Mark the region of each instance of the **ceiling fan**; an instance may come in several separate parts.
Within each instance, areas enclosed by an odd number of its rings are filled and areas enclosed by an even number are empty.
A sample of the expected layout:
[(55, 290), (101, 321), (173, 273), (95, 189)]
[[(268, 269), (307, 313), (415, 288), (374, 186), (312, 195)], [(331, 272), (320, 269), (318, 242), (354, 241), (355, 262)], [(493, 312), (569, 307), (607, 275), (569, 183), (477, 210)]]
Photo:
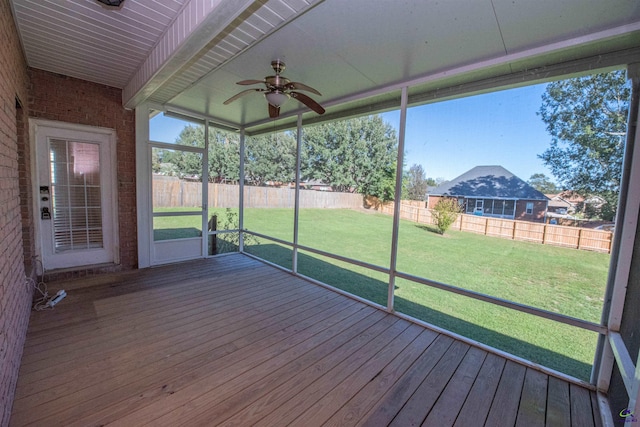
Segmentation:
[(249, 89), (242, 91), (222, 103), (227, 105), (245, 95), (254, 92), (263, 92), (268, 103), (269, 118), (276, 118), (279, 116), (280, 108), (289, 98), (293, 98), (305, 105), (318, 114), (322, 114), (326, 111), (320, 104), (308, 96), (297, 91), (307, 91), (321, 96), (320, 92), (313, 88), (304, 84), (297, 82), (293, 82), (279, 74), (285, 70), (285, 63), (279, 60), (275, 60), (270, 63), (275, 73), (275, 75), (265, 77), (262, 81), (253, 79), (236, 82), (240, 85), (264, 84), (267, 88), (259, 88)]

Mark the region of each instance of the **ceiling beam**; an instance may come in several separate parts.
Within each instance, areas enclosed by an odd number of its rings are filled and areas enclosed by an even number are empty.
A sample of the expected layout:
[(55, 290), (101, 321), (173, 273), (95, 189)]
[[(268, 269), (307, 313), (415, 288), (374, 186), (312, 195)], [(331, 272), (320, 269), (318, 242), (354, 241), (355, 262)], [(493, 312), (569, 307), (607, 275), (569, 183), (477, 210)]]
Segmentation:
[(197, 0), (191, 0), (185, 6), (174, 21), (167, 29), (149, 55), (123, 90), (123, 105), (127, 108), (132, 108), (146, 100), (175, 74), (179, 71), (206, 47), (212, 40), (227, 30), (229, 25), (241, 14), (253, 8), (259, 8), (267, 0), (218, 0), (205, 2)]

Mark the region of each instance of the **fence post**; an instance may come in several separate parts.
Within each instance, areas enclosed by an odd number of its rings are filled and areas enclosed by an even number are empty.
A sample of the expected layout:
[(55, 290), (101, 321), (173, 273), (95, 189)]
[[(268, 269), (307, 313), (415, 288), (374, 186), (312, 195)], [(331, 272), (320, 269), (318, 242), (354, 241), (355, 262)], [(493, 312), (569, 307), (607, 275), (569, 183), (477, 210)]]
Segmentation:
[(487, 235), (488, 233), (488, 220), (490, 219), (486, 218), (485, 219), (485, 226), (484, 235)]
[(543, 229), (542, 244), (545, 244), (546, 242), (547, 226), (547, 225), (545, 222)]
[(581, 245), (582, 232), (582, 228), (579, 228), (577, 244), (577, 249), (580, 249)]
[(461, 232), (463, 229), (463, 222), (464, 214), (462, 214), (459, 216), (460, 218), (459, 224), (460, 228), (459, 228)]

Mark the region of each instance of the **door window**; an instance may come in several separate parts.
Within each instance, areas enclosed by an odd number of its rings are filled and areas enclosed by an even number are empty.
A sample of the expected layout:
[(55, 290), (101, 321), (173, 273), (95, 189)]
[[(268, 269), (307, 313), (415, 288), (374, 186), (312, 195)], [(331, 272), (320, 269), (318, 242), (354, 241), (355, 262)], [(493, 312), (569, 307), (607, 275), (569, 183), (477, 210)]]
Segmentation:
[(51, 193), (51, 202), (53, 217), (53, 230), (54, 252), (59, 253), (67, 251), (103, 247), (102, 210), (100, 180), (100, 150), (98, 144), (57, 139), (51, 139), (49, 146)]

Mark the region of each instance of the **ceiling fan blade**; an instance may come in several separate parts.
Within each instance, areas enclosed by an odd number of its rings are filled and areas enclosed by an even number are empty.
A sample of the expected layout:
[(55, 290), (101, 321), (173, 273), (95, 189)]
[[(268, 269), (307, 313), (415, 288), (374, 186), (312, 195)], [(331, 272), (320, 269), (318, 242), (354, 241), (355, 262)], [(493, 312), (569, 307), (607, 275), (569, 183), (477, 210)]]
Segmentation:
[(255, 88), (257, 89), (249, 89), (242, 91), (223, 102), (224, 105), (227, 105), (241, 97), (249, 93), (254, 92), (261, 92), (265, 90), (263, 89), (259, 89)]
[(319, 104), (317, 102), (306, 95), (298, 92), (290, 92), (289, 95), (302, 103), (318, 114), (325, 114), (325, 109)]
[(277, 118), (279, 115), (280, 107), (277, 107), (270, 104), (268, 104), (269, 117), (272, 118)]
[(322, 96), (320, 92), (313, 88), (302, 83), (298, 82), (291, 82), (286, 85), (286, 89), (291, 90), (302, 90), (306, 91), (311, 92), (317, 95)]
[(245, 80), (237, 82), (236, 84), (241, 85), (248, 85), (264, 83), (264, 80), (260, 80), (250, 79), (249, 80)]

